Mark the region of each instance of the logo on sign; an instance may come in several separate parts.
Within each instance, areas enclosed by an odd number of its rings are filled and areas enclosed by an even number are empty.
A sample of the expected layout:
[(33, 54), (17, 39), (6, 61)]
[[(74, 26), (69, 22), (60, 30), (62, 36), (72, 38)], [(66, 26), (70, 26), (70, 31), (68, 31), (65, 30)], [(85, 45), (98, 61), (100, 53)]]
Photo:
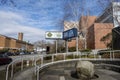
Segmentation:
[(49, 32), (47, 35), (48, 37), (52, 37), (52, 33)]

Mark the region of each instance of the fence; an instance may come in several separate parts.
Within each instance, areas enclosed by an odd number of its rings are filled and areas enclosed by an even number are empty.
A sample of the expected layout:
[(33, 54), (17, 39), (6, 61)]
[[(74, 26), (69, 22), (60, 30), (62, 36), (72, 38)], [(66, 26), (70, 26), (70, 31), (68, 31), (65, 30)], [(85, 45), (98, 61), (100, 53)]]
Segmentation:
[(77, 59), (82, 60), (91, 60), (89, 59), (96, 60), (119, 60), (120, 56), (120, 50), (116, 50), (114, 51), (108, 51), (92, 52), (80, 52), (76, 53), (78, 52), (61, 53), (54, 54), (42, 55), (38, 55), (24, 56), (24, 55), (17, 59), (16, 59), (10, 63), (7, 67), (6, 76), (6, 80), (13, 80), (14, 75), (18, 72), (22, 71), (31, 67), (35, 67), (35, 75), (37, 75), (37, 78), (35, 79), (39, 80), (39, 69), (43, 67), (42, 66), (54, 63), (60, 61), (64, 61)]

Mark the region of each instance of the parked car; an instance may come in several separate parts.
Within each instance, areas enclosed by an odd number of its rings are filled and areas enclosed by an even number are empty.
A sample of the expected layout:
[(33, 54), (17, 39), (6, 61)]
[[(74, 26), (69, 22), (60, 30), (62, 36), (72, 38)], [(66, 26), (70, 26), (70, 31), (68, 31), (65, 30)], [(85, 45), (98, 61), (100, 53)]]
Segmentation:
[(26, 54), (23, 52), (18, 53), (21, 55), (22, 55)]
[(14, 54), (16, 53), (6, 52), (5, 55), (12, 56), (16, 55)]
[(12, 58), (9, 57), (5, 54), (0, 54), (0, 65), (10, 64), (8, 63), (12, 62)]

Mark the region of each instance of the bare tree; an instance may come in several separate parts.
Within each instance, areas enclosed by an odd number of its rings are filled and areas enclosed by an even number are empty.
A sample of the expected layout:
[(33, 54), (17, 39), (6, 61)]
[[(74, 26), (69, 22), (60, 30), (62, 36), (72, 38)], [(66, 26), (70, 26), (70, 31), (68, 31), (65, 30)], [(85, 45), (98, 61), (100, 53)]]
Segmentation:
[(102, 37), (100, 41), (104, 42), (104, 44), (105, 44), (107, 48), (111, 48), (112, 44), (111, 46), (112, 33), (108, 33), (108, 34)]
[[(85, 47), (83, 48), (87, 48), (86, 45), (87, 47), (86, 40), (87, 28), (84, 28), (88, 25), (86, 24), (85, 24), (83, 28), (83, 25), (82, 27), (80, 26), (79, 26), (78, 22), (79, 24), (79, 20), (82, 15), (86, 12), (84, 5), (85, 5), (85, 0), (79, 1), (81, 0), (71, 0), (73, 1), (68, 1), (66, 5), (64, 11), (65, 9), (66, 14), (65, 12), (65, 20), (68, 20), (70, 22), (74, 22), (74, 25), (73, 26), (68, 28), (69, 30), (69, 28), (73, 28), (74, 27), (78, 29), (78, 36), (80, 32), (81, 33), (82, 32), (83, 33), (84, 31), (85, 36), (82, 36), (86, 39), (84, 41), (84, 45)], [(79, 38), (77, 36), (76, 41), (76, 50), (78, 51)], [(85, 22), (86, 23), (87, 23), (87, 19), (86, 17)], [(71, 23), (68, 23), (68, 27), (69, 25)]]
[(80, 30), (82, 34), (84, 40), (83, 42), (84, 46), (83, 44), (85, 50), (86, 48), (87, 50), (87, 38), (89, 23), (88, 25), (89, 21), (89, 13), (88, 11), (86, 16), (81, 16), (80, 26)]
[(73, 21), (74, 22), (74, 26), (72, 27), (77, 27), (75, 28), (79, 29), (79, 25), (76, 23), (79, 22), (79, 19), (81, 15), (83, 10), (83, 6), (82, 5), (84, 4), (81, 4), (85, 1), (81, 1), (81, 2), (78, 0), (73, 0), (69, 1), (69, 0), (66, 2), (66, 4), (64, 8), (65, 15), (64, 16), (64, 21), (71, 21), (69, 22)]
[(15, 1), (13, 0), (0, 0), (0, 4), (3, 5), (7, 4), (11, 5), (15, 7), (16, 5)]
[[(106, 3), (103, 0), (98, 0), (98, 2), (101, 7), (101, 9), (113, 18), (113, 22), (115, 27), (116, 25), (120, 26), (120, 14), (119, 13), (120, 12), (120, 4), (118, 4), (113, 2), (119, 2), (120, 3), (120, 0), (106, 0), (107, 3), (108, 3), (106, 7)], [(107, 7), (107, 8), (106, 8)]]
[(46, 48), (46, 41), (42, 40), (34, 42), (34, 47), (35, 49), (40, 48), (41, 49)]
[[(120, 4), (120, 0), (107, 0), (108, 5), (106, 6), (104, 1), (103, 0), (99, 0), (98, 2), (101, 7), (103, 10), (103, 11), (107, 13), (107, 17), (109, 15), (112, 19), (111, 23), (113, 23), (113, 26), (116, 27), (120, 26)], [(109, 34), (109, 36), (107, 35), (102, 37), (104, 38), (101, 38), (101, 41), (105, 41), (103, 42), (107, 41), (108, 37), (111, 36), (112, 36), (112, 34)], [(106, 44), (112, 44), (110, 45), (106, 45), (111, 47), (112, 47), (113, 50), (113, 44), (114, 44), (113, 40), (110, 40), (112, 41)], [(120, 32), (115, 29), (111, 29), (118, 34), (119, 36), (120, 34)], [(117, 3), (118, 1), (119, 3)], [(116, 3), (115, 4), (115, 2), (116, 2)], [(107, 8), (106, 9), (106, 7), (107, 7)], [(111, 30), (111, 32), (112, 32), (112, 31)], [(111, 46), (111, 45), (112, 45), (112, 46)]]

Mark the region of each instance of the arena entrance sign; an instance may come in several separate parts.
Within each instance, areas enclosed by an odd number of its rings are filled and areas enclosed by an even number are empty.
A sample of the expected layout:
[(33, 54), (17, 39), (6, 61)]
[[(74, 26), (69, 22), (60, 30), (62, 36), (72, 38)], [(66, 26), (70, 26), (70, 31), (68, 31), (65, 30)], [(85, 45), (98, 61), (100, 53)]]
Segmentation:
[(67, 30), (63, 32), (63, 40), (68, 40), (72, 38), (77, 37), (78, 36), (77, 32), (78, 33), (76, 28), (72, 28), (72, 29)]
[(47, 31), (45, 35), (46, 35), (46, 39), (51, 39), (56, 40), (56, 54), (57, 52), (57, 42), (58, 38), (60, 40), (65, 40), (66, 42), (66, 54), (68, 52), (68, 48), (67, 41), (70, 40), (70, 39), (78, 36), (78, 33), (77, 28), (73, 28), (62, 32), (52, 31)]

